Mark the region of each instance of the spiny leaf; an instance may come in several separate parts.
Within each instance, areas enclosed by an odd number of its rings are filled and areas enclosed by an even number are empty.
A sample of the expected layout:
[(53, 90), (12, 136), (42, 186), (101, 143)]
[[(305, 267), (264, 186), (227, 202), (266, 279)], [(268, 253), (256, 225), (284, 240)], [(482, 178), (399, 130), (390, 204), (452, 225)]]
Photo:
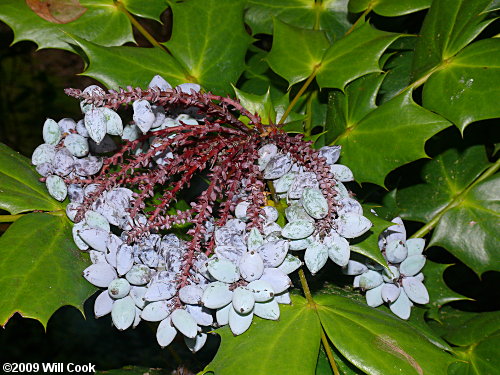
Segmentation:
[(500, 39), (487, 39), (469, 45), (454, 57), (439, 71), (431, 75), (424, 86), (423, 95), (423, 105), (427, 108), (442, 115), (453, 122), (463, 132), (466, 126), (472, 122), (485, 119), (500, 117), (500, 108), (494, 98), (500, 97), (500, 90), (499, 86), (491, 83), (500, 81)]
[(184, 67), (190, 76), (205, 88), (224, 94), (231, 93), (231, 83), (235, 84), (245, 67), (244, 57), (252, 38), (245, 31), (243, 21), (243, 2), (228, 0), (191, 0), (187, 2), (177, 3), (172, 2), (173, 22), (172, 38), (165, 44), (174, 56)]
[(307, 78), (315, 71), (322, 61), (325, 50), (330, 46), (325, 33), (321, 31), (303, 29), (291, 26), (281, 21), (274, 19), (274, 32), (272, 48), (267, 58), (270, 66), (274, 71), (283, 77), (288, 81), (290, 86)]
[(488, 270), (500, 270), (500, 262), (497, 257), (496, 244), (500, 241), (496, 229), (499, 223), (500, 215), (499, 199), (498, 195), (500, 178), (495, 175), (473, 186), (474, 182), (489, 165), (483, 145), (471, 146), (461, 153), (454, 149), (447, 150), (425, 165), (422, 173), (425, 183), (416, 185), (400, 190), (397, 195), (398, 205), (402, 208), (401, 216), (406, 219), (424, 222), (428, 222), (442, 215), (434, 231), (430, 244), (443, 246), (472, 269), (479, 274)]
[(464, 197), (460, 203), (446, 212), (442, 217), (434, 231), (430, 245), (437, 245), (445, 248), (480, 275), (481, 273), (491, 270), (500, 271), (500, 260), (498, 256), (497, 246), (500, 241), (500, 236), (498, 230), (500, 223), (500, 176), (495, 175), (474, 186)]
[(376, 13), (388, 17), (394, 17), (408, 14), (428, 8), (431, 4), (433, 0), (379, 0), (375, 1), (371, 0), (351, 0), (349, 3), (349, 11), (353, 13), (360, 13), (370, 9)]
[(272, 321), (255, 318), (247, 333), (239, 336), (233, 336), (228, 326), (215, 331), (220, 334), (222, 340), (221, 345), (213, 361), (205, 367), (204, 373), (211, 371), (217, 375), (262, 374), (309, 374), (314, 372), (319, 349), (321, 327), (315, 310), (309, 306), (303, 297), (293, 296), (293, 305), (280, 305), (281, 314), (280, 321)]
[(120, 0), (124, 5), (128, 11), (140, 17), (152, 19), (160, 22), (160, 16), (167, 7), (167, 0), (150, 0), (146, 1), (140, 0)]
[(335, 347), (352, 363), (357, 367), (370, 374), (382, 374), (386, 375), (397, 374), (444, 374), (449, 364), (453, 362), (454, 358), (428, 340), (425, 335), (413, 328), (409, 324), (390, 314), (367, 306), (344, 297), (331, 295), (327, 296), (323, 295), (315, 298), (321, 322), (329, 338)]
[(76, 43), (83, 49), (89, 60), (89, 65), (83, 74), (94, 78), (98, 80), (108, 87), (113, 89), (129, 86), (146, 88), (153, 77), (158, 74), (164, 78), (172, 85), (177, 85), (188, 80), (179, 64), (161, 48), (139, 48), (122, 46), (120, 47), (104, 47), (75, 37)]
[(493, 312), (486, 312), (478, 314), (474, 317), (466, 321), (458, 327), (455, 327), (447, 332), (443, 337), (452, 344), (458, 346), (469, 346), (485, 338), (490, 335), (500, 331), (500, 311)]
[(71, 225), (68, 219), (64, 216), (58, 216), (42, 213), (30, 213), (13, 223), (9, 228), (0, 238), (0, 298), (2, 302), (0, 306), (0, 325), (5, 325), (12, 315), (17, 312), (24, 317), (39, 320), (45, 327), (51, 315), (60, 307), (66, 305), (73, 305), (83, 312), (83, 303), (96, 289), (82, 277), (81, 273), (91, 262), (77, 249), (72, 240)]
[(458, 356), (467, 360), (467, 362), (457, 362), (451, 365), (448, 371), (448, 375), (474, 375), (495, 374), (500, 366), (500, 358), (498, 355), (498, 349), (500, 346), (500, 334), (498, 332), (473, 345), (461, 350), (455, 350)]
[(14, 214), (36, 210), (50, 211), (63, 210), (65, 206), (53, 199), (48, 193), (46, 187), (37, 179), (40, 177), (31, 164), (29, 159), (19, 154), (0, 142), (0, 208)]
[(25, 40), (30, 40), (36, 43), (40, 49), (47, 48), (58, 48), (73, 51), (69, 44), (72, 40), (67, 33), (83, 38), (104, 46), (115, 46), (134, 41), (130, 23), (126, 15), (119, 11), (112, 0), (93, 0), (81, 1), (81, 5), (88, 9), (83, 15), (74, 21), (66, 24), (57, 24), (44, 20), (29, 8), (25, 1), (15, 0), (2, 0), (0, 4), (0, 19), (12, 28), (14, 32), (14, 43)]
[[(248, 93), (233, 87), (234, 90), (238, 99), (244, 107), (252, 113), (257, 113), (261, 118), (263, 124), (278, 123), (280, 120), (289, 104), (288, 93), (278, 98), (272, 98), (270, 94), (270, 89), (268, 89), (267, 93), (263, 95), (257, 95)], [(292, 111), (287, 118), (284, 127), (286, 131), (298, 132), (293, 130), (297, 127), (302, 127), (300, 121), (305, 118), (305, 116)]]
[[(363, 79), (359, 83), (354, 82), (351, 90), (347, 86), (345, 94), (339, 93), (329, 102), (329, 106), (334, 106), (335, 116), (327, 119), (326, 130), (331, 131), (337, 134), (335, 144), (342, 145), (343, 149), (341, 163), (346, 165), (356, 172), (355, 177), (358, 182), (372, 182), (383, 186), (385, 177), (390, 171), (404, 164), (426, 156), (424, 146), (426, 140), (439, 131), (449, 126), (449, 122), (443, 118), (426, 110), (415, 103), (411, 96), (411, 91), (405, 91), (373, 110), (376, 91), (380, 85), (380, 81), (375, 76)], [(337, 108), (343, 108), (342, 112), (336, 111)]]
[[(441, 314), (442, 326), (438, 328), (444, 332), (444, 338), (454, 345), (460, 346), (454, 350), (457, 355), (462, 361), (451, 365), (448, 371), (449, 375), (473, 375), (494, 374), (500, 365), (500, 360), (498, 354), (498, 348), (500, 344), (500, 312), (490, 312), (474, 314), (453, 310), (450, 314)], [(475, 315), (474, 317), (467, 319), (470, 315)]]
[(415, 51), (415, 55), (413, 65), (413, 77), (417, 79), (430, 70), (456, 54), (479, 35), (494, 19), (488, 17), (486, 10), (492, 0), (434, 0), (420, 31), (420, 37)]
[(248, 0), (246, 4), (245, 20), (252, 30), (253, 34), (265, 33), (272, 34), (272, 25), (273, 17), (294, 26), (308, 29), (325, 30), (332, 41), (341, 38), (351, 26), (351, 23), (348, 16), (347, 7), (348, 0), (326, 0), (319, 2), (312, 0)]
[(365, 23), (332, 45), (325, 53), (324, 58), (317, 74), (317, 81), (321, 88), (325, 87), (338, 88), (343, 90), (346, 84), (366, 74), (374, 72), (380, 72), (379, 60), (384, 51), (388, 48), (391, 43), (397, 39), (401, 35), (386, 32), (375, 29), (369, 23)]

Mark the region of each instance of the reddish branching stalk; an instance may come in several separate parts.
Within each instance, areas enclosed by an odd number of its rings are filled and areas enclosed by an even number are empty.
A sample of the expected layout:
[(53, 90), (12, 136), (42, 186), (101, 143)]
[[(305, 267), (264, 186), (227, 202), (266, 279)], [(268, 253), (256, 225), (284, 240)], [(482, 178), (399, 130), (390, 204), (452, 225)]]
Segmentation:
[[(177, 224), (190, 223), (194, 225), (187, 232), (191, 237), (184, 255), (178, 285), (179, 289), (190, 282), (195, 261), (200, 254), (210, 255), (215, 247), (214, 235), (207, 235), (207, 221), (222, 227), (232, 216), (232, 212), (242, 193), (250, 204), (247, 213), (248, 220), (247, 228), (263, 229), (262, 207), (266, 205), (266, 196), (264, 180), (258, 165), (258, 149), (271, 141), (304, 168), (315, 173), (325, 196), (329, 198), (330, 214), (319, 227), (321, 234), (332, 227), (332, 221), (335, 217), (335, 182), (325, 159), (320, 157), (317, 151), (311, 149), (310, 142), (304, 142), (301, 136), (290, 137), (274, 125), (263, 126), (259, 116), (249, 112), (237, 100), (208, 93), (193, 92), (189, 94), (172, 89), (161, 91), (156, 88), (147, 90), (127, 88), (102, 94), (88, 94), (76, 89), (67, 89), (65, 93), (95, 106), (103, 106), (117, 110), (138, 100), (146, 100), (157, 106), (163, 106), (166, 112), (196, 108), (198, 117), (203, 124), (177, 126), (149, 132), (132, 141), (126, 141), (115, 154), (104, 159), (101, 172), (92, 179), (68, 180), (64, 182), (84, 185), (95, 184), (94, 193), (86, 197), (76, 217), (81, 219), (85, 213), (104, 192), (119, 186), (129, 187), (134, 193), (133, 203), (129, 211), (131, 219), (144, 212), (148, 212), (146, 222), (138, 220), (127, 233), (129, 242), (133, 242), (150, 233), (167, 230)], [(191, 209), (170, 213), (180, 192), (191, 185), (193, 177), (208, 171), (208, 187), (191, 203)], [(248, 126), (240, 119), (241, 115), (248, 118)], [(160, 164), (158, 158), (163, 160)]]

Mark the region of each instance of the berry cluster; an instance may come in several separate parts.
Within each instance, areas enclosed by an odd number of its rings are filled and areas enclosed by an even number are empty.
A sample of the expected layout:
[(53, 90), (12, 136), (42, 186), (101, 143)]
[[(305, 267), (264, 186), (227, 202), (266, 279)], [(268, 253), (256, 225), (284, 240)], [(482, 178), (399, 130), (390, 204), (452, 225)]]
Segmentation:
[[(80, 99), (84, 119), (77, 122), (67, 118), (57, 122), (48, 118), (43, 127), (44, 143), (33, 152), (32, 161), (51, 195), (60, 202), (69, 197), (67, 216), (74, 222), (73, 237), (79, 249), (89, 252), (92, 263), (82, 274), (87, 280), (103, 290), (96, 299), (94, 310), (97, 318), (111, 313), (113, 324), (121, 330), (136, 326), (142, 320), (158, 322), (157, 339), (161, 346), (168, 346), (180, 331), (191, 350), (197, 351), (205, 344), (210, 327), (228, 325), (236, 336), (250, 328), (254, 315), (266, 319), (278, 320), (280, 313), (279, 304), (289, 304), (290, 274), (305, 264), (313, 275), (330, 259), (350, 275), (357, 264), (361, 265), (355, 281), (363, 289), (381, 290), (382, 285), (368, 282), (373, 274), (362, 264), (351, 259), (349, 240), (363, 235), (373, 225), (363, 214), (363, 208), (351, 195), (343, 183), (354, 180), (350, 168), (337, 163), (341, 149), (337, 145), (315, 150), (299, 136), (291, 137), (274, 124), (264, 126), (258, 116), (245, 110), (238, 101), (204, 92), (196, 84), (183, 84), (173, 88), (159, 76), (155, 76), (146, 91), (139, 88), (106, 92), (95, 85), (82, 90), (68, 89), (67, 94)], [(391, 258), (393, 254), (400, 255), (400, 248), (386, 237), (383, 249), (390, 264), (401, 263), (399, 270), (406, 278), (396, 278), (394, 269), (386, 284), (410, 288), (404, 261)], [(190, 202), (190, 208), (181, 211), (175, 208), (179, 193), (189, 187), (197, 175), (208, 181), (202, 192)], [(396, 305), (404, 293), (394, 302), (394, 294), (381, 291), (381, 298)], [(188, 225), (185, 238), (171, 232), (180, 225)], [(291, 254), (305, 249), (303, 257)], [(413, 245), (409, 239), (405, 245), (409, 250)]]
[(366, 291), (366, 301), (369, 306), (377, 307), (385, 303), (389, 304), (389, 307), (393, 313), (403, 319), (409, 319), (413, 303), (424, 304), (429, 303), (429, 294), (423, 282), (425, 276), (420, 272), (425, 265), (426, 257), (422, 254), (425, 246), (425, 240), (421, 238), (406, 239), (406, 231), (401, 218), (397, 217), (391, 221), (396, 224), (386, 229), (379, 238), (379, 247), (390, 268), (386, 269), (380, 265), (369, 261), (362, 262), (350, 259), (348, 266), (345, 270), (345, 274), (354, 275), (354, 287), (359, 288)]

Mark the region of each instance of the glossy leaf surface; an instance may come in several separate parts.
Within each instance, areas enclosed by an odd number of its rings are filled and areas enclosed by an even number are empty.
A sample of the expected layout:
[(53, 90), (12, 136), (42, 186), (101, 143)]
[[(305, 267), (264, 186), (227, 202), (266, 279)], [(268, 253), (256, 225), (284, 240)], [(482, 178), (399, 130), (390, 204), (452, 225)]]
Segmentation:
[(415, 50), (415, 55), (413, 65), (413, 74), (414, 78), (418, 78), (431, 69), (435, 67), (456, 54), (474, 39), (492, 20), (485, 11), (492, 0), (434, 0), (432, 5), (424, 21), (420, 34), (421, 36)]
[[(228, 0), (192, 0), (188, 2), (171, 4), (173, 15), (173, 24), (172, 37), (166, 44), (167, 48), (171, 51), (176, 60), (180, 62), (191, 77), (205, 88), (224, 94), (232, 92), (230, 84), (236, 82), (245, 67), (244, 57), (252, 38), (245, 32), (243, 21), (243, 2)], [(189, 76), (187, 81), (192, 81)]]
[(251, 28), (253, 34), (263, 33), (272, 34), (273, 18), (278, 19), (291, 25), (308, 29), (316, 29), (325, 30), (332, 41), (341, 38), (350, 27), (351, 23), (348, 16), (347, 8), (348, 0), (326, 0), (321, 2), (317, 2), (313, 0), (248, 0), (246, 4), (245, 20)]
[(137, 48), (125, 46), (115, 47), (105, 47), (80, 39), (75, 38), (78, 45), (83, 49), (89, 60), (89, 65), (83, 73), (98, 80), (108, 87), (114, 89), (130, 85), (134, 87), (141, 87), (146, 88), (153, 77), (157, 74), (161, 75), (165, 79), (172, 85), (177, 85), (188, 80), (183, 70), (175, 60), (163, 50), (159, 48)]
[(130, 23), (125, 14), (118, 10), (112, 0), (86, 0), (79, 3), (88, 9), (83, 15), (74, 21), (66, 24), (58, 24), (52, 23), (40, 17), (28, 7), (25, 1), (11, 0), (5, 0), (0, 3), (0, 20), (4, 22), (14, 30), (14, 42), (25, 40), (30, 40), (36, 43), (40, 49), (45, 48), (58, 48), (72, 50), (68, 43), (72, 42), (71, 38), (67, 33), (72, 34), (105, 46), (115, 46), (134, 41)]
[(357, 28), (351, 33), (345, 36), (332, 45), (325, 53), (323, 61), (317, 75), (317, 81), (321, 88), (328, 87), (343, 89), (346, 84), (366, 74), (380, 71), (379, 62), (380, 57), (388, 46), (399, 37), (399, 35), (378, 30), (372, 27), (369, 23), (365, 24)]
[(371, 9), (376, 13), (388, 17), (392, 17), (399, 16), (419, 11), (428, 8), (431, 4), (433, 0), (375, 0), (377, 1), (369, 0), (351, 0), (349, 3), (349, 12), (358, 13), (366, 11), (367, 9)]
[(267, 57), (270, 67), (278, 74), (283, 77), (289, 82), (290, 86), (307, 78), (320, 65), (325, 51), (330, 45), (325, 33), (321, 31), (297, 28), (275, 19), (274, 24), (274, 32), (272, 49)]
[[(83, 311), (83, 303), (96, 289), (82, 277), (82, 270), (90, 265), (90, 261), (77, 249), (72, 240), (70, 222), (66, 217), (51, 215), (43, 213), (31, 213), (16, 221), (9, 228), (0, 238), (0, 298), (3, 302), (0, 306), (0, 325), (5, 325), (14, 313), (19, 312), (22, 316), (39, 320), (45, 327), (51, 315), (60, 307), (66, 305), (72, 305)], [(23, 264), (17, 268), (15, 264)]]
[(500, 117), (500, 109), (496, 102), (490, 99), (500, 97), (500, 89), (498, 85), (492, 85), (492, 82), (500, 82), (500, 39), (488, 39), (471, 44), (459, 53), (442, 69), (431, 75), (424, 86), (423, 97), (423, 105), (427, 108), (442, 115), (453, 122), (463, 132), (466, 126), (472, 122), (485, 119)]
[[(424, 145), (427, 139), (450, 124), (447, 120), (417, 105), (411, 97), (411, 91), (404, 92), (370, 111), (374, 106), (376, 88), (380, 85), (380, 81), (373, 78), (366, 81), (366, 86), (359, 86), (355, 81), (353, 90), (346, 89), (346, 94), (339, 94), (329, 105), (344, 109), (343, 114), (339, 115), (337, 111), (333, 110), (336, 114), (328, 119), (325, 130), (333, 129), (333, 133), (340, 133), (331, 144), (342, 145), (342, 154), (341, 163), (346, 165), (354, 171), (356, 181), (363, 182), (372, 182), (384, 186), (384, 178), (392, 170), (409, 162), (426, 156), (424, 149)], [(350, 108), (349, 102), (355, 103)], [(335, 100), (340, 100), (336, 105)], [(378, 151), (384, 149), (383, 153)]]
[(427, 222), (439, 216), (439, 219), (431, 240), (431, 244), (443, 246), (476, 272), (480, 274), (488, 270), (500, 270), (500, 262), (497, 255), (499, 213), (500, 208), (498, 204), (499, 178), (494, 175), (478, 184), (473, 183), (489, 165), (483, 146), (477, 146), (470, 147), (462, 153), (454, 149), (448, 150), (427, 163), (423, 170), (424, 179), (426, 183), (412, 186), (399, 191), (397, 196), (398, 204), (402, 208), (401, 216), (406, 219)]
[(2, 143), (0, 143), (0, 208), (5, 210), (13, 214), (36, 210), (50, 211), (63, 210), (64, 206), (52, 198), (49, 194), (44, 184), (40, 183), (38, 173), (36, 172), (29, 159), (19, 154)]
[[(390, 314), (374, 309), (344, 297), (331, 295), (329, 296), (319, 296), (315, 298), (318, 305), (318, 312), (328, 337), (338, 350), (352, 363), (364, 371), (371, 374), (423, 374), (427, 373), (436, 374), (446, 373), (447, 366), (454, 361), (453, 357), (430, 342), (425, 336), (405, 322)], [(378, 350), (373, 350), (374, 346)]]
[[(221, 335), (222, 343), (213, 361), (205, 368), (204, 373), (211, 371), (218, 375), (258, 374), (270, 373), (277, 374), (294, 373), (309, 374), (314, 372), (320, 343), (320, 325), (317, 314), (311, 307), (307, 305), (306, 300), (300, 297), (293, 297), (293, 305), (280, 305), (281, 316), (279, 321), (272, 321), (255, 318), (247, 334), (234, 337), (227, 326), (216, 331)], [(237, 357), (233, 353), (238, 353)]]

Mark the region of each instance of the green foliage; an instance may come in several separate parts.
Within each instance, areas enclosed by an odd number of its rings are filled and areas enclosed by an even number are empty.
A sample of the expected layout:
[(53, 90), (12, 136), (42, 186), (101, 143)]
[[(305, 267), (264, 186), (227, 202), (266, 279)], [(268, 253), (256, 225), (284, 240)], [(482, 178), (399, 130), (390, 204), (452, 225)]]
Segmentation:
[[(402, 217), (407, 219), (433, 223), (437, 224), (430, 244), (443, 246), (479, 274), (489, 270), (500, 270), (497, 247), (499, 239), (497, 230), (499, 217), (498, 176), (494, 175), (485, 179), (481, 173), (491, 166), (486, 157), (484, 146), (476, 145), (468, 148), (461, 153), (454, 149), (448, 150), (429, 161), (423, 169), (422, 174), (426, 183), (414, 185), (399, 191), (397, 197), (399, 205), (402, 209)], [(498, 163), (491, 168), (498, 168)]]
[(214, 360), (205, 368), (205, 372), (211, 371), (217, 374), (262, 374), (266, 373), (283, 374), (287, 373), (308, 374), (313, 373), (316, 364), (320, 340), (320, 322), (314, 309), (307, 304), (306, 300), (300, 297), (296, 297), (292, 306), (283, 306), (281, 310), (280, 321), (272, 321), (260, 319), (253, 322), (251, 329), (255, 333), (249, 337), (243, 335), (234, 337), (229, 328), (225, 327), (217, 330), (222, 339), (222, 344)]
[(87, 257), (78, 250), (72, 240), (70, 223), (63, 213), (52, 215), (45, 213), (30, 213), (15, 222), (0, 238), (0, 246), (2, 257), (0, 264), (0, 298), (3, 302), (0, 306), (0, 325), (5, 325), (11, 316), (17, 312), (24, 317), (37, 319), (45, 326), (53, 313), (63, 305), (72, 305), (83, 311), (83, 302), (95, 291), (94, 287), (81, 277), (81, 271), (91, 263)]
[(498, 312), (489, 312), (478, 314), (471, 318), (469, 314), (465, 314), (461, 312), (452, 312), (451, 315), (447, 314), (442, 314), (444, 338), (453, 345), (457, 346), (454, 350), (457, 356), (462, 360), (451, 365), (448, 371), (449, 375), (477, 375), (495, 373), (500, 363), (500, 359), (498, 356), (498, 346), (500, 342), (500, 316)]
[[(5, 0), (0, 3), (0, 19), (14, 31), (14, 42), (32, 41), (40, 48), (59, 48), (79, 54), (86, 63), (84, 74), (113, 89), (129, 85), (145, 88), (156, 73), (174, 85), (192, 81), (217, 94), (236, 96), (245, 108), (262, 116), (264, 125), (282, 121), (288, 133), (302, 133), (317, 146), (342, 145), (341, 163), (348, 166), (362, 185), (346, 184), (363, 201), (364, 213), (374, 225), (360, 240), (351, 243), (351, 250), (387, 266), (378, 246), (378, 237), (395, 215), (414, 222), (407, 236), (428, 237), (427, 247), (439, 246), (479, 275), (500, 271), (498, 226), (500, 222), (498, 156), (500, 140), (492, 119), (499, 118), (500, 40), (494, 37), (500, 3), (490, 0), (271, 0), (189, 0), (183, 1), (81, 0), (87, 12), (71, 22), (56, 24), (39, 17), (24, 1)], [(493, 374), (499, 367), (500, 326), (498, 312), (466, 313), (460, 309), (467, 303), (470, 311), (478, 310), (457, 281), (448, 279), (450, 258), (428, 260), (423, 272), (431, 303), (414, 308), (409, 321), (401, 321), (385, 308), (373, 309), (362, 303), (342, 277), (325, 272), (314, 286), (314, 297), (293, 296), (293, 305), (282, 307), (280, 321), (255, 320), (249, 332), (235, 338), (227, 327), (216, 330), (222, 341), (217, 354), (204, 371), (218, 374), (333, 374), (329, 356), (335, 358), (340, 374)], [(71, 224), (64, 216), (65, 204), (51, 199), (29, 160), (0, 143), (0, 194), (1, 222), (13, 222), (0, 238), (0, 324), (4, 325), (15, 312), (45, 324), (59, 306), (70, 305), (80, 308), (93, 289), (80, 275), (90, 261), (77, 250), (71, 239)], [(147, 18), (153, 32), (163, 28), (169, 39), (163, 43), (140, 30), (152, 45), (133, 46), (132, 19)], [(141, 373), (150, 370), (146, 368), (129, 367), (104, 373)], [(173, 23), (160, 24), (160, 16), (169, 6)], [(460, 144), (447, 134), (456, 127), (465, 139)], [(374, 206), (379, 216), (369, 213)]]
[[(71, 43), (71, 39), (68, 34), (72, 34), (104, 46), (115, 46), (134, 41), (132, 33), (132, 28), (126, 16), (116, 8), (112, 0), (87, 0), (80, 3), (88, 9), (81, 17), (74, 21), (66, 24), (55, 24), (41, 18), (29, 8), (25, 1), (11, 0), (5, 0), (0, 3), (0, 19), (12, 28), (15, 35), (14, 42), (30, 40), (36, 43), (40, 49), (45, 48), (57, 48), (73, 50), (67, 42)], [(96, 25), (105, 25), (105, 27), (96, 27)]]
[(419, 374), (426, 373), (444, 374), (449, 364), (453, 361), (453, 357), (446, 353), (429, 341), (427, 337), (404, 322), (390, 314), (373, 309), (363, 304), (344, 297), (331, 295), (317, 297), (319, 316), (329, 338), (335, 347), (352, 363), (365, 372), (372, 374)]
[(0, 208), (14, 214), (35, 210), (50, 211), (55, 211), (64, 209), (64, 205), (54, 200), (48, 193), (44, 185), (39, 182), (39, 176), (32, 165), (29, 159), (17, 153), (0, 142), (0, 183), (1, 191)]

